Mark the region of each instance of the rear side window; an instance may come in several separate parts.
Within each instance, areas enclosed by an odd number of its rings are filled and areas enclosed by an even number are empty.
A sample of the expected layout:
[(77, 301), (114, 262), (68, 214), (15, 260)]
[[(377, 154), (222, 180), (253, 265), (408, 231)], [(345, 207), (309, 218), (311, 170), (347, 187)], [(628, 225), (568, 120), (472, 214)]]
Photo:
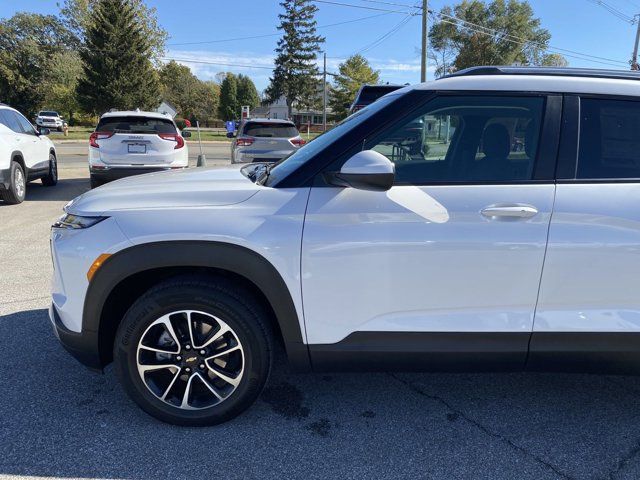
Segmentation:
[(259, 122), (248, 122), (244, 128), (244, 135), (256, 137), (277, 137), (290, 138), (298, 136), (299, 132), (293, 124), (287, 123)]
[(119, 117), (115, 116), (111, 117), (102, 118), (98, 124), (96, 131), (120, 133), (145, 134), (153, 134), (166, 133), (173, 134), (177, 133), (176, 128), (172, 121), (168, 119), (158, 118), (127, 116)]
[(640, 102), (602, 99), (581, 99), (581, 120), (578, 162), (576, 175), (577, 179), (609, 179), (640, 178)]
[(9, 128), (13, 131), (17, 133), (24, 133), (21, 127), (17, 117), (13, 111), (4, 109), (0, 111), (0, 123), (1, 123)]

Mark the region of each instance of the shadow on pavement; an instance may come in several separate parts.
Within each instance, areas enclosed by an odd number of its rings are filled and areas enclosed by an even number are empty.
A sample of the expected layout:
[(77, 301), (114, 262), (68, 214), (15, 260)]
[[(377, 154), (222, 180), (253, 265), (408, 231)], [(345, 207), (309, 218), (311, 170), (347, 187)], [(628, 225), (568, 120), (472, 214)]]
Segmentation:
[(376, 374), (296, 375), (287, 373), (285, 365), (278, 365), (261, 399), (246, 413), (228, 424), (202, 429), (180, 428), (162, 424), (147, 416), (126, 398), (109, 368), (104, 376), (87, 371), (68, 355), (55, 340), (44, 309), (20, 312), (0, 317), (0, 475), (133, 479), (138, 478), (315, 478), (319, 477), (380, 478), (638, 478), (640, 445), (639, 380), (633, 377), (544, 374)]
[[(68, 201), (89, 190), (89, 183), (88, 178), (74, 178), (70, 179), (60, 179), (56, 185), (52, 187), (44, 187), (39, 180), (35, 180), (27, 185), (26, 196), (25, 202), (46, 201)], [(10, 206), (1, 201), (0, 201), (0, 206)]]

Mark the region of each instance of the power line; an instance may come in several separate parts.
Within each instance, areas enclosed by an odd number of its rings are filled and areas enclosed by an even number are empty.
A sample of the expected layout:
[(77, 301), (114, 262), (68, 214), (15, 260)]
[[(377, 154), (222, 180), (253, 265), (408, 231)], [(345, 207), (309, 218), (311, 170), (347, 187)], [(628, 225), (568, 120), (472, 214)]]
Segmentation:
[(392, 13), (396, 13), (409, 14), (413, 12), (397, 10), (393, 10), (367, 6), (363, 5), (359, 5), (339, 2), (335, 1), (325, 0), (311, 0), (315, 3), (321, 3), (349, 7), (362, 9)]
[[(593, 55), (541, 43), (534, 40), (530, 40), (509, 34), (461, 19), (457, 17), (441, 13), (434, 12), (434, 16), (444, 17), (457, 22), (475, 27), (475, 29), (468, 27), (470, 30), (489, 35), (498, 35), (504, 37), (505, 40), (512, 41), (515, 43), (535, 45), (544, 50), (554, 50), (558, 52), (565, 53), (567, 56), (583, 60), (595, 59), (613, 63), (626, 64), (624, 61), (603, 57)], [(581, 57), (576, 57), (577, 54)], [(444, 22), (448, 23), (452, 22)]]
[(596, 5), (600, 6), (618, 18), (630, 24), (635, 24), (635, 19), (629, 16), (623, 12), (614, 7), (603, 0), (586, 0), (589, 2)]
[(374, 48), (382, 43), (388, 38), (395, 34), (415, 16), (415, 14), (409, 14), (387, 32), (373, 42), (357, 51), (355, 54), (361, 54), (365, 52)]
[[(619, 68), (622, 64), (626, 65), (626, 62), (611, 60), (607, 62), (592, 59), (566, 53), (562, 53), (569, 57), (601, 64), (609, 66), (615, 66)], [(532, 41), (523, 40), (521, 41), (513, 40), (506, 36), (502, 40), (523, 46), (532, 43)], [(482, 30), (466, 27), (467, 28), (477, 33), (490, 36), (494, 36), (496, 34)], [(545, 46), (542, 44), (538, 44), (543, 51), (555, 51), (553, 47)], [(441, 22), (459, 26), (456, 22), (444, 19), (440, 19)], [(579, 53), (579, 55), (587, 55), (583, 54)]]
[(222, 66), (226, 66), (241, 67), (257, 69), (264, 69), (273, 70), (273, 66), (264, 66), (249, 64), (238, 64), (232, 63), (214, 62), (198, 60), (178, 58), (172, 57), (162, 57), (163, 60), (171, 60), (179, 62), (200, 64)]
[[(271, 34), (264, 34), (252, 36), (230, 38), (214, 40), (193, 42), (171, 43), (167, 44), (167, 46), (175, 46), (196, 45), (205, 44), (220, 43), (253, 39), (272, 37), (280, 36), (282, 33), (273, 33)], [(315, 28), (327, 28), (342, 25), (363, 21), (387, 15), (392, 12), (384, 12), (377, 14), (368, 16), (350, 20), (330, 24), (318, 26)]]

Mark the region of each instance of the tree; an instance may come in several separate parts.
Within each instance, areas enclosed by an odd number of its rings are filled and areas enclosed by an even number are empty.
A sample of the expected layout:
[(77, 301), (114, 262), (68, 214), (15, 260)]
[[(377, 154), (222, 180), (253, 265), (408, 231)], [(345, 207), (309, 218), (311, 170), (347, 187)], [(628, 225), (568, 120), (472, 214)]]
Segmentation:
[(546, 53), (551, 36), (548, 30), (541, 28), (540, 19), (534, 17), (533, 10), (527, 1), (517, 0), (492, 0), (489, 4), (479, 0), (464, 0), (454, 7), (444, 7), (438, 15), (440, 21), (434, 24), (429, 33), (430, 40), (435, 56), (440, 56), (444, 51), (455, 52), (455, 59), (450, 69), (456, 70), (479, 65), (510, 65), (514, 64), (533, 65), (543, 65), (547, 61), (559, 61), (557, 53), (551, 60)]
[(280, 4), (284, 9), (284, 14), (279, 14), (280, 24), (277, 28), (284, 33), (277, 43), (275, 65), (267, 93), (269, 101), (275, 101), (283, 95), (286, 99), (290, 117), (293, 105), (298, 104), (303, 107), (308, 107), (317, 103), (319, 82), (318, 78), (319, 72), (316, 62), (320, 44), (324, 42), (324, 38), (316, 34), (316, 25), (315, 14), (318, 8), (309, 0), (284, 0)]
[(52, 85), (48, 87), (45, 97), (44, 106), (49, 109), (55, 110), (64, 114), (71, 125), (74, 119), (74, 113), (78, 112), (81, 108), (77, 98), (76, 91), (78, 80), (82, 73), (82, 62), (76, 50), (58, 53), (51, 58), (49, 73), (55, 81)]
[[(165, 52), (165, 44), (169, 34), (158, 24), (157, 17), (157, 11), (155, 7), (150, 8), (145, 4), (144, 0), (132, 0), (132, 5), (136, 12), (136, 17), (142, 30), (150, 45), (150, 54), (153, 61), (156, 65), (160, 65), (160, 61)], [(59, 6), (62, 20), (67, 27), (82, 43), (86, 38), (86, 33), (90, 27), (96, 6), (101, 0), (64, 0), (63, 4)]]
[(237, 96), (236, 107), (238, 111), (243, 106), (249, 106), (250, 108), (254, 108), (260, 104), (260, 99), (257, 90), (253, 81), (247, 76), (240, 74), (237, 77)]
[(52, 77), (51, 69), (55, 58), (59, 55), (70, 51), (77, 46), (75, 38), (55, 16), (24, 13), (18, 13), (11, 18), (0, 21), (0, 99), (16, 108), (29, 116), (33, 115), (41, 108), (49, 89), (56, 79)]
[(337, 119), (345, 118), (348, 114), (348, 106), (354, 99), (360, 87), (365, 84), (375, 84), (379, 83), (379, 71), (373, 70), (368, 62), (362, 55), (357, 54), (350, 57), (339, 65), (339, 74), (334, 78), (335, 84), (331, 90), (331, 97), (329, 101), (330, 106)]
[(237, 77), (231, 73), (227, 73), (225, 78), (222, 82), (220, 89), (220, 98), (218, 110), (218, 114), (221, 119), (227, 121), (236, 119), (241, 115), (237, 107), (237, 100), (238, 84)]
[(98, 113), (106, 111), (111, 108), (124, 109), (142, 108), (147, 109), (158, 107), (160, 99), (158, 76), (150, 60), (152, 45), (141, 26), (142, 20), (135, 0), (96, 0), (92, 10), (92, 19), (86, 32), (85, 43), (79, 54), (83, 63), (83, 74), (76, 89), (80, 103), (87, 112)]

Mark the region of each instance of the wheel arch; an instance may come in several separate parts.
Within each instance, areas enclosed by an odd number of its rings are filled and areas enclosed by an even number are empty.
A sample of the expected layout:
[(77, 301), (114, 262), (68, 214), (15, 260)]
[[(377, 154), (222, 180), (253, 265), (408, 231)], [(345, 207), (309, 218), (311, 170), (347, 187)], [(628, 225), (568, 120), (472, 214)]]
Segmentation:
[(111, 361), (115, 332), (129, 306), (146, 290), (164, 279), (187, 273), (193, 273), (229, 278), (233, 281), (242, 282), (249, 288), (253, 287), (256, 294), (273, 314), (275, 331), (279, 329), (290, 364), (298, 371), (310, 371), (310, 362), (307, 347), (303, 340), (298, 315), (290, 292), (278, 271), (269, 261), (254, 251), (238, 245), (209, 241), (166, 241), (139, 245), (127, 248), (109, 257), (94, 275), (88, 287), (84, 303), (82, 328), (96, 344), (92, 348), (97, 354), (96, 362), (102, 368)]
[(12, 152), (11, 157), (11, 161), (15, 161), (19, 163), (26, 175), (26, 166), (22, 152), (21, 152), (17, 150)]

